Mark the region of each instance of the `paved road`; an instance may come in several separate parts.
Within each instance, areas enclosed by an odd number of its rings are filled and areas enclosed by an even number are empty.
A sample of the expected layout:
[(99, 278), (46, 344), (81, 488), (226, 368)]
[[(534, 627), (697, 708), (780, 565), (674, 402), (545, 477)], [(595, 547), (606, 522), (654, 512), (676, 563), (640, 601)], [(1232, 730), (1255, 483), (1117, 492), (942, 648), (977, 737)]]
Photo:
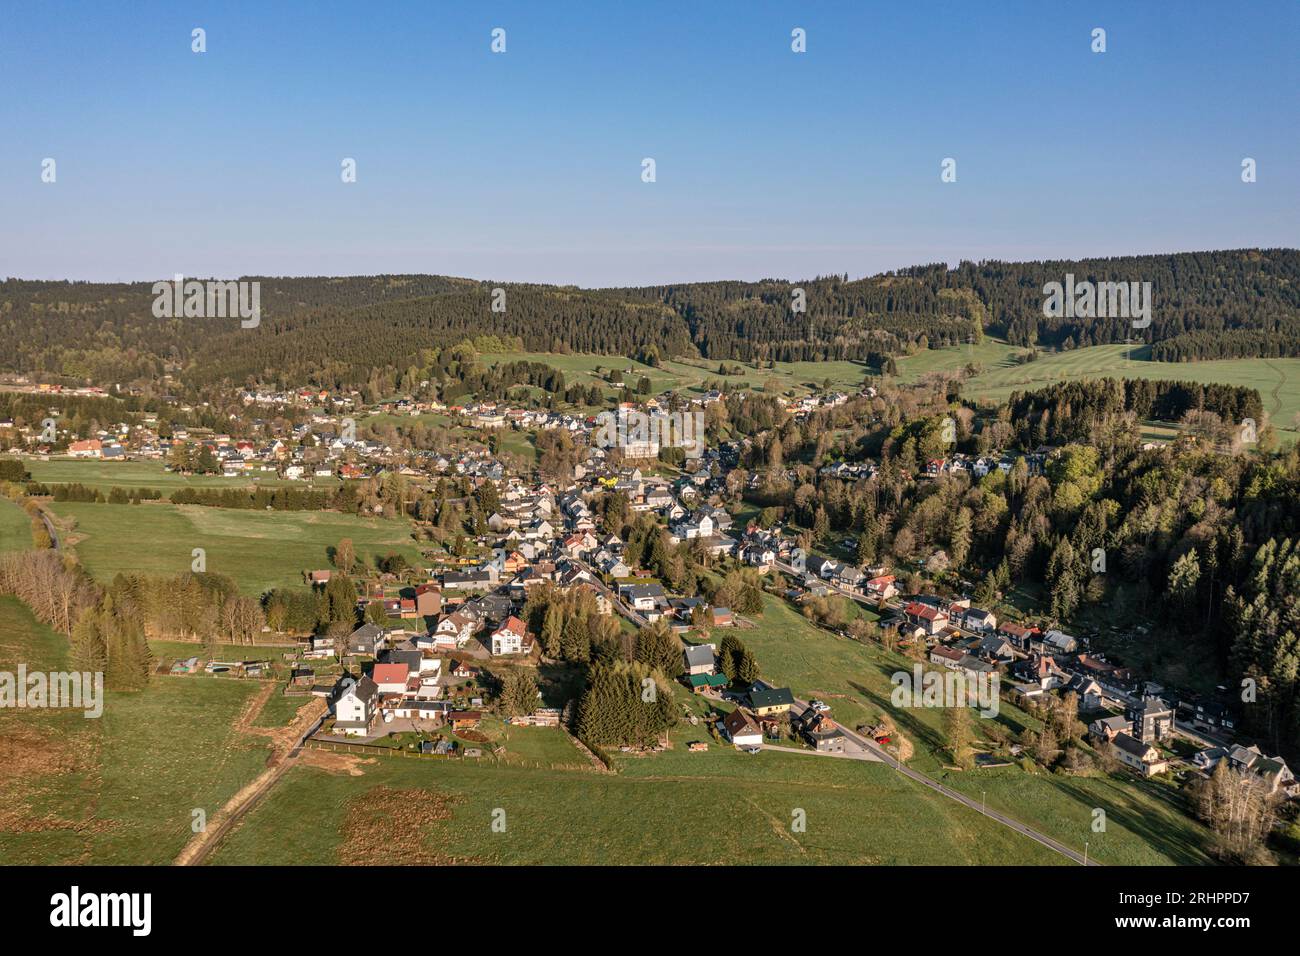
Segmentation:
[(574, 563), (588, 572), (594, 585), (611, 603), (618, 612), (639, 626), (643, 627), (648, 625), (649, 621), (637, 611), (624, 603), (621, 598), (602, 581), (598, 572), (584, 561), (575, 559)]
[[(969, 807), (1059, 853), (1080, 864), (1084, 863), (1084, 855), (998, 811), (987, 809), (982, 803), (903, 765), (872, 740), (857, 733), (840, 724), (840, 728), (848, 740), (916, 782)], [(795, 706), (800, 709), (806, 708), (807, 702), (795, 698)], [(1088, 860), (1086, 864), (1092, 866), (1099, 865), (1094, 860)]]
[(870, 761), (879, 761), (880, 757), (868, 750), (860, 749), (838, 753), (820, 752), (812, 750), (763, 743), (761, 746), (763, 750), (768, 750), (805, 755), (843, 759)]

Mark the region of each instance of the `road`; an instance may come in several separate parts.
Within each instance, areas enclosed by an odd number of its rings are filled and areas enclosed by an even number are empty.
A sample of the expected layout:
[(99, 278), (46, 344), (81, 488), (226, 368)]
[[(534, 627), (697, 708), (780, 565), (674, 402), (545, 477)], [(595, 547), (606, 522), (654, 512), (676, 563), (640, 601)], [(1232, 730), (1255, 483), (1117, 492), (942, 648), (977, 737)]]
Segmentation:
[(43, 522), (51, 539), (53, 549), (57, 551), (61, 551), (61, 545), (53, 523), (49, 517), (43, 509), (39, 509), (37, 513)]
[[(1000, 812), (986, 808), (981, 802), (943, 785), (929, 777), (905, 766), (872, 740), (838, 724), (846, 739), (911, 779), (932, 790), (969, 807), (1021, 834), (1080, 864), (1085, 862), (1083, 855), (1046, 835), (1027, 826)], [(796, 709), (802, 710), (807, 707), (807, 702), (795, 698)], [(1088, 866), (1100, 865), (1093, 860), (1086, 860)]]
[(588, 572), (594, 585), (611, 603), (618, 612), (639, 626), (644, 627), (648, 625), (649, 621), (634, 609), (626, 605), (619, 596), (604, 583), (597, 571), (585, 562), (575, 559), (574, 563)]

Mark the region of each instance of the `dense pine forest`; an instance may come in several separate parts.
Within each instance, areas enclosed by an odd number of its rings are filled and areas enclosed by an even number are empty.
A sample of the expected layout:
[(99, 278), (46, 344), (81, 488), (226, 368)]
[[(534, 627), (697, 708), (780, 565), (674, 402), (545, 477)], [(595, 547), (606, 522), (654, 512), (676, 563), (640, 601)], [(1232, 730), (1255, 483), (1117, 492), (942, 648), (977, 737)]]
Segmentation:
[[(419, 363), (420, 350), (447, 347), (472, 336), (495, 335), (530, 351), (624, 354), (652, 361), (678, 356), (755, 361), (865, 360), (876, 363), (908, 350), (978, 341), (987, 332), (1017, 345), (1069, 348), (1131, 340), (1148, 341), (1158, 362), (1300, 355), (1300, 249), (1246, 250), (1030, 263), (986, 262), (920, 266), (858, 280), (831, 275), (804, 281), (719, 282), (623, 289), (585, 290), (572, 287), (509, 284), (434, 276), (387, 276), (336, 278), (261, 278), (261, 326), (245, 330), (228, 320), (155, 318), (151, 285), (10, 280), (0, 283), (0, 368), (74, 381), (102, 383), (153, 380), (167, 373), (191, 388), (244, 383), (341, 385), (362, 383), (378, 369), (398, 373)], [(1151, 282), (1154, 303), (1151, 327), (1136, 331), (1126, 318), (1048, 318), (1043, 315), (1043, 286), (1068, 274), (1077, 280)], [(493, 288), (505, 289), (504, 311), (493, 311)], [(806, 309), (792, 307), (801, 289)]]

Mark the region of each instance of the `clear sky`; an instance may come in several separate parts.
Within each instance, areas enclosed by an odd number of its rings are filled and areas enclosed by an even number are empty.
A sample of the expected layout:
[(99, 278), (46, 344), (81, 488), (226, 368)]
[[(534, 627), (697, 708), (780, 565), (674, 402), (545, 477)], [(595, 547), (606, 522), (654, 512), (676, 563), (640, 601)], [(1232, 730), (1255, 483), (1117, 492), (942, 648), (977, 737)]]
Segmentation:
[[(1300, 244), (1300, 2), (817, 2), (410, 2), (289, 3), (7, 2), (0, 7), (0, 276), (118, 280), (195, 276), (439, 273), (500, 280), (609, 285), (847, 273), (854, 277), (916, 263), (987, 258), (1026, 259)], [(1258, 182), (1241, 183), (1242, 158), (1256, 159)], [(192, 28), (206, 29), (207, 53), (191, 53)], [(807, 30), (807, 53), (791, 52), (792, 28)], [(956, 158), (957, 182), (940, 182), (940, 162)], [(492, 28), (506, 29), (506, 53), (490, 52)], [(357, 182), (340, 181), (343, 158), (357, 160)], [(1106, 29), (1107, 52), (1091, 52), (1093, 27)], [(656, 183), (641, 182), (644, 157), (656, 160)], [(44, 158), (56, 160), (56, 183), (40, 181)]]

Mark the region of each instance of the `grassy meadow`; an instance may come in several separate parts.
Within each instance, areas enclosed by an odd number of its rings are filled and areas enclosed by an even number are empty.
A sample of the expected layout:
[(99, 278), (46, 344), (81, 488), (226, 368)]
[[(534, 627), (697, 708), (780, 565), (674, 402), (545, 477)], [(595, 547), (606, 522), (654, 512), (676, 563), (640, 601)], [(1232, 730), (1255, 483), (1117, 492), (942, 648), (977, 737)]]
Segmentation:
[[(453, 862), (513, 864), (933, 864), (1056, 863), (1053, 853), (878, 766), (774, 753), (754, 757), (714, 746), (708, 754), (689, 755), (667, 767), (647, 757), (642, 772), (613, 775), (581, 770), (522, 769), (490, 762), (376, 759), (338, 761), (332, 766), (297, 765), (214, 854), (215, 864), (333, 864), (355, 858), (372, 838), (384, 842), (391, 862)], [(429, 795), (446, 811), (413, 820), (398, 843), (383, 838), (393, 824), (384, 815)], [(790, 832), (794, 809), (806, 811), (807, 832)], [(505, 832), (492, 830), (494, 811), (505, 811)]]
[[(235, 724), (259, 683), (204, 677), (155, 677), (148, 690), (132, 693), (108, 692), (100, 719), (86, 719), (79, 710), (0, 710), (0, 859), (11, 864), (168, 864), (191, 836), (192, 809), (203, 809), (209, 816), (262, 769), (268, 754), (266, 738), (242, 733)], [(0, 597), (0, 669), (10, 670), (23, 661), (30, 671), (67, 668), (67, 641), (35, 620), (24, 604)]]
[[(813, 626), (783, 601), (765, 595), (765, 614), (754, 619), (756, 626), (735, 632), (758, 658), (764, 680), (789, 687), (802, 699), (817, 697), (831, 704), (836, 719), (850, 727), (871, 723), (888, 710), (899, 730), (916, 748), (909, 766), (973, 797), (984, 794), (987, 804), (1081, 851), (1088, 841), (1090, 855), (1105, 864), (1120, 865), (1208, 863), (1203, 850), (1208, 832), (1186, 815), (1180, 794), (1166, 782), (1141, 781), (1129, 775), (1078, 777), (1029, 772), (1017, 766), (963, 771), (946, 768), (941, 709), (898, 709), (890, 707), (891, 674), (912, 669), (914, 662), (877, 645), (854, 642)], [(1039, 728), (1039, 721), (1002, 700), (996, 720), (1012, 730)], [(1093, 808), (1105, 809), (1109, 825), (1104, 833), (1091, 832)], [(973, 721), (977, 740), (982, 720)]]
[(0, 554), (27, 549), (32, 546), (31, 525), (31, 518), (20, 505), (6, 498), (0, 497)]
[[(914, 381), (932, 371), (957, 371), (974, 362), (981, 370), (962, 388), (965, 396), (990, 401), (1004, 401), (1015, 391), (1029, 391), (1061, 381), (1108, 377), (1237, 385), (1259, 390), (1264, 408), (1280, 436), (1291, 441), (1300, 436), (1293, 421), (1300, 412), (1300, 358), (1245, 359), (1176, 363), (1150, 361), (1150, 347), (1118, 345), (1091, 346), (1064, 352), (1044, 354), (1032, 363), (1018, 364), (1013, 357), (1024, 350), (988, 339), (980, 345), (928, 350), (898, 360), (899, 374), (904, 381)], [(1152, 428), (1151, 435), (1156, 436), (1161, 430)], [(1173, 433), (1165, 429), (1165, 437)]]
[(595, 371), (616, 369), (624, 373), (624, 381), (634, 387), (642, 375), (649, 377), (655, 394), (670, 389), (691, 392), (703, 392), (711, 382), (726, 381), (735, 386), (743, 383), (762, 392), (802, 394), (830, 379), (834, 388), (860, 389), (869, 370), (864, 363), (849, 361), (776, 363), (775, 369), (757, 368), (753, 365), (729, 360), (725, 365), (743, 367), (744, 375), (719, 376), (717, 361), (665, 361), (657, 368), (624, 356), (542, 353), (500, 353), (481, 357), (486, 364), (514, 361), (543, 362), (564, 372), (567, 384), (603, 385), (612, 400), (617, 391)]
[(29, 458), (23, 460), (34, 481), (50, 484), (61, 483), (78, 483), (106, 492), (113, 487), (158, 489), (166, 495), (182, 487), (205, 488), (228, 488), (261, 486), (336, 487), (340, 482), (335, 478), (316, 478), (309, 481), (289, 481), (270, 475), (253, 480), (255, 472), (245, 476), (228, 478), (220, 475), (186, 475), (166, 471), (162, 462), (148, 460), (113, 462), (88, 459), (54, 458), (44, 460)]
[(368, 518), (330, 512), (266, 512), (153, 502), (125, 505), (51, 501), (48, 509), (59, 518), (76, 522), (70, 534), (63, 535), (85, 566), (98, 580), (107, 581), (120, 572), (175, 574), (191, 569), (193, 548), (205, 549), (207, 571), (231, 576), (246, 595), (259, 595), (269, 588), (302, 585), (304, 570), (329, 567), (327, 550), (344, 538), (352, 539), (358, 556), (371, 560), (374, 556), (400, 552), (413, 562), (419, 561), (419, 550), (410, 537), (410, 523), (403, 519)]

